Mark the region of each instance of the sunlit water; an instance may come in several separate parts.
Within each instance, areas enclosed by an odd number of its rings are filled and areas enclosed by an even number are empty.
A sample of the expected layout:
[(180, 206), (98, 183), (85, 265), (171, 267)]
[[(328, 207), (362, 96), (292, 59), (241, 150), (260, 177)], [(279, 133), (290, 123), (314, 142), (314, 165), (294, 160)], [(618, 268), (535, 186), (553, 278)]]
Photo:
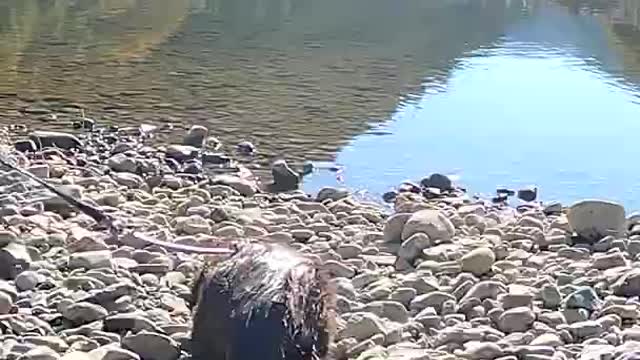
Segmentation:
[[(491, 195), (498, 185), (515, 188), (530, 185), (538, 185), (542, 199), (569, 202), (588, 196), (615, 199), (634, 209), (640, 209), (640, 173), (636, 164), (640, 154), (637, 137), (640, 132), (640, 109), (637, 83), (629, 82), (623, 74), (625, 64), (606, 37), (608, 30), (595, 17), (576, 17), (560, 7), (547, 7), (506, 28), (503, 36), (492, 48), (469, 52), (457, 63), (444, 88), (439, 85), (427, 90), (417, 101), (399, 106), (384, 130), (385, 135), (365, 134), (357, 137), (338, 154), (337, 162), (344, 165), (343, 182), (354, 188), (367, 189), (377, 195), (406, 179), (418, 180), (431, 172), (449, 173), (474, 192)], [(340, 183), (332, 173), (318, 173), (308, 183), (309, 187), (317, 188), (328, 182)]]
[(130, 124), (172, 122), (178, 124), (175, 134), (164, 134), (169, 142), (193, 122), (206, 125), (231, 148), (238, 141), (249, 138), (260, 150), (259, 161), (266, 166), (276, 157), (283, 157), (298, 165), (304, 160), (344, 166), (341, 176), (321, 168), (305, 180), (305, 189), (312, 191), (327, 185), (345, 186), (378, 196), (406, 179), (417, 180), (435, 171), (452, 175), (472, 192), (491, 194), (497, 186), (538, 185), (542, 199), (567, 202), (586, 197), (602, 197), (621, 201), (631, 209), (640, 209), (640, 148), (634, 140), (640, 131), (639, 87), (640, 77), (640, 0), (599, 1), (595, 0), (295, 0), (91, 0), (79, 1), (0, 0), (0, 122), (71, 131), (69, 124), (82, 111), (104, 123)]

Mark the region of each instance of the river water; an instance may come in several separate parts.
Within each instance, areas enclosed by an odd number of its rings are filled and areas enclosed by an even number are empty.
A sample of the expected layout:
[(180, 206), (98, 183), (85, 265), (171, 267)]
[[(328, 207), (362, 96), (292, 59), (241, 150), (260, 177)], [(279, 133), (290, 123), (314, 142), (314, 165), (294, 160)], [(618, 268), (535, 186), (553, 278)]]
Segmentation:
[[(629, 209), (640, 210), (640, 149), (635, 140), (640, 133), (640, 0), (437, 0), (0, 0), (0, 122), (70, 130), (69, 122), (83, 112), (99, 121), (119, 124), (176, 123), (176, 131), (195, 123), (204, 124), (229, 146), (247, 138), (261, 150), (260, 160), (266, 165), (275, 157), (284, 157), (296, 165), (305, 160), (316, 161), (320, 169), (304, 181), (310, 192), (328, 184), (368, 190), (375, 197), (406, 179), (418, 180), (431, 172), (450, 174), (471, 191), (490, 195), (497, 186), (538, 185), (542, 199), (568, 202), (588, 196), (622, 201)], [(340, 175), (323, 169), (325, 164), (343, 166)]]

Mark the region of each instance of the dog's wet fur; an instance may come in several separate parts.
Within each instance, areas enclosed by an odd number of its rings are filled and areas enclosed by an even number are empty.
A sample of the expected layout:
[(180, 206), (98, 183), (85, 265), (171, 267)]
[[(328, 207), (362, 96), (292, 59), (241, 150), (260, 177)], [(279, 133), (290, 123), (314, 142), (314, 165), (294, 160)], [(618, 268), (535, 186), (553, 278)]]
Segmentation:
[(329, 347), (335, 328), (335, 293), (329, 286), (326, 278), (312, 261), (285, 246), (272, 244), (247, 244), (231, 257), (217, 264), (203, 268), (193, 286), (192, 303), (194, 310), (191, 346), (193, 360), (319, 360), (328, 358)]

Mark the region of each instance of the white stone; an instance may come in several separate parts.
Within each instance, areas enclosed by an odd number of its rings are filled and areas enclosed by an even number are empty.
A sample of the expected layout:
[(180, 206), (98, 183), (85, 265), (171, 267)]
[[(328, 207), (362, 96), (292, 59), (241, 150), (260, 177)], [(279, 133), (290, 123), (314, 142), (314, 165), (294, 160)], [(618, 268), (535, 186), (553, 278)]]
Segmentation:
[(471, 251), (463, 256), (460, 261), (462, 269), (462, 271), (472, 273), (477, 276), (484, 274), (490, 271), (492, 266), (496, 259), (494, 252), (489, 248), (482, 247), (484, 248), (478, 248)]
[(625, 218), (625, 208), (615, 202), (596, 200), (583, 200), (572, 205), (569, 210), (568, 215), (569, 226), (580, 236), (588, 240), (597, 241), (608, 235), (616, 237), (620, 236), (624, 232)]
[(166, 360), (173, 360), (177, 359), (180, 353), (178, 344), (171, 338), (169, 336), (153, 332), (144, 330), (134, 335), (132, 334), (125, 336), (122, 340), (123, 347), (137, 353), (143, 359)]
[(411, 216), (404, 225), (402, 233), (402, 240), (406, 240), (414, 234), (417, 233), (422, 232), (428, 235), (431, 240), (436, 241), (449, 241), (455, 232), (454, 226), (443, 212), (436, 210), (421, 210), (411, 215)]

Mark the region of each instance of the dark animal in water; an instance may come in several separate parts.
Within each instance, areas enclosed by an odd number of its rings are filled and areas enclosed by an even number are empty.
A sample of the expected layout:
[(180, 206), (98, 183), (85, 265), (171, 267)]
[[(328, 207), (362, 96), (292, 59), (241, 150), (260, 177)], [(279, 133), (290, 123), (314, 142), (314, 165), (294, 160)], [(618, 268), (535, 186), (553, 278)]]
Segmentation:
[(203, 269), (193, 288), (192, 305), (195, 306), (191, 344), (193, 360), (313, 360), (326, 359), (334, 330), (334, 307), (335, 294), (329, 287), (325, 278), (310, 260), (283, 246), (272, 244), (248, 244), (241, 247), (236, 254), (213, 267)]

